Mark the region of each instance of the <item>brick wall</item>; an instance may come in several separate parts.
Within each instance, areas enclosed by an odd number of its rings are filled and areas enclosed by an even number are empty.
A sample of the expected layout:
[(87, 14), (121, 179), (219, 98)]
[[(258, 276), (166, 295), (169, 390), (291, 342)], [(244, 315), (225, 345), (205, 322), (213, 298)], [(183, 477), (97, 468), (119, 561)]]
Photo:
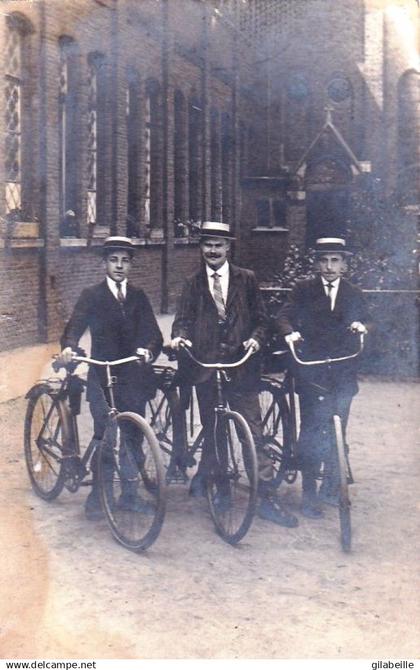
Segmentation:
[[(196, 245), (180, 245), (174, 239), (174, 94), (179, 89), (187, 100), (194, 94), (202, 106), (202, 140), (198, 151), (204, 168), (199, 186), (205, 218), (211, 213), (211, 148), (210, 121), (212, 109), (230, 116), (232, 143), (229, 214), (236, 229), (235, 261), (255, 268), (260, 276), (269, 264), (279, 269), (290, 242), (302, 243), (305, 235), (305, 206), (291, 199), (289, 189), (300, 189), (293, 176), (295, 162), (324, 122), (326, 102), (334, 106), (333, 119), (358, 158), (372, 161), (374, 172), (391, 189), (395, 186), (398, 169), (398, 82), (411, 65), (409, 32), (405, 31), (403, 48), (392, 9), (384, 21), (384, 9), (392, 2), (373, 0), (311, 0), (305, 9), (274, 31), (274, 38), (252, 44), (242, 40), (223, 18), (214, 13), (210, 2), (198, 3), (193, 0), (169, 0), (168, 4), (145, 0), (123, 0), (115, 4), (75, 0), (68, 2), (23, 3), (19, 0), (4, 0), (1, 8), (22, 13), (31, 23), (30, 56), (26, 78), (29, 95), (25, 99), (26, 111), (30, 110), (30, 122), (26, 127), (23, 166), (29, 174), (32, 210), (39, 219), (39, 239), (23, 239), (19, 249), (10, 240), (10, 226), (1, 218), (5, 249), (0, 243), (0, 275), (2, 279), (1, 348), (9, 348), (57, 338), (82, 288), (102, 278), (102, 269), (92, 261), (93, 253), (82, 245), (89, 234), (86, 217), (87, 143), (87, 58), (92, 51), (104, 53), (107, 93), (104, 102), (104, 144), (98, 180), (103, 186), (99, 204), (104, 231), (125, 234), (127, 221), (127, 186), (126, 76), (129, 65), (138, 72), (141, 104), (138, 137), (144, 138), (144, 102), (147, 83), (152, 80), (159, 84), (161, 107), (159, 185), (159, 205), (151, 225), (162, 229), (167, 243), (140, 247), (131, 280), (145, 288), (156, 310), (173, 308), (184, 277), (199, 266), (199, 252)], [(79, 248), (66, 249), (60, 243), (58, 111), (59, 37), (73, 38), (78, 44), (79, 87), (78, 92), (80, 127), (74, 141), (77, 147), (76, 206), (81, 223)], [(264, 188), (250, 192), (244, 181), (240, 189), (238, 178), (257, 175), (284, 179), (284, 184), (270, 194), (287, 202), (286, 231), (265, 236), (251, 232), (256, 223), (256, 201), (265, 194)], [(144, 153), (139, 154), (140, 231), (144, 232), (144, 190), (146, 179)], [(339, 77), (349, 83), (349, 95), (342, 101), (332, 100), (330, 83)], [(414, 2), (407, 2), (409, 20), (414, 20)], [(185, 180), (188, 184), (188, 160), (184, 160)], [(0, 216), (4, 216), (4, 201), (0, 197)], [(407, 110), (403, 118), (417, 118)], [(0, 132), (5, 115), (0, 111)], [(4, 63), (0, 61), (0, 74), (4, 74)]]

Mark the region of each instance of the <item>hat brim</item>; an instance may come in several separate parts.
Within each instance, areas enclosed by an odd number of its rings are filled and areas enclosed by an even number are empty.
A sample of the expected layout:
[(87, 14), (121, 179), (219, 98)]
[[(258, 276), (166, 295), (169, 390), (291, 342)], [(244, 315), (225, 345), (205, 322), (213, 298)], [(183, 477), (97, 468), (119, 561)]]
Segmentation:
[(231, 233), (224, 233), (220, 231), (215, 231), (207, 230), (209, 231), (204, 231), (200, 232), (200, 239), (203, 238), (208, 237), (223, 238), (231, 240), (233, 240), (237, 238)]

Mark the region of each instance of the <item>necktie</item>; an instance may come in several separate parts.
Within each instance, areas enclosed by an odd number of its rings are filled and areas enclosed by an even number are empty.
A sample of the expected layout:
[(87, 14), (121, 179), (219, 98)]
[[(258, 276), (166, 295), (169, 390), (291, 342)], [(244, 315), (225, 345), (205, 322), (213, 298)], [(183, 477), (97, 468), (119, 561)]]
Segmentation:
[(121, 307), (122, 308), (123, 308), (125, 300), (124, 294), (122, 290), (122, 286), (121, 282), (117, 281), (116, 280), (117, 292), (117, 299)]
[(330, 306), (331, 310), (333, 309), (332, 298), (332, 293), (333, 283), (331, 282), (327, 282), (326, 285), (327, 289), (327, 293), (330, 300)]
[(214, 281), (213, 288), (213, 298), (216, 305), (217, 311), (220, 319), (224, 321), (226, 317), (225, 305), (224, 303), (222, 289), (220, 279), (220, 275), (215, 272), (212, 276)]

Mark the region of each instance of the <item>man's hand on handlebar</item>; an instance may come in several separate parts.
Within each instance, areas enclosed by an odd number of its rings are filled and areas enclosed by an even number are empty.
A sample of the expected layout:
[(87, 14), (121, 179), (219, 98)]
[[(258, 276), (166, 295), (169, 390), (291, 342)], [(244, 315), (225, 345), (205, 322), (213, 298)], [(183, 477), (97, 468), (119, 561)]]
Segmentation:
[(71, 348), (72, 347), (65, 347), (58, 355), (56, 359), (56, 364), (60, 367), (62, 367), (69, 364), (72, 360), (72, 359), (75, 354)]
[(260, 350), (260, 346), (259, 342), (255, 339), (254, 338), (250, 338), (243, 342), (243, 346), (246, 352), (250, 349), (252, 349), (254, 353), (258, 352)]
[(143, 359), (141, 362), (147, 363), (151, 363), (153, 360), (153, 356), (152, 352), (148, 349), (139, 347), (136, 350), (135, 354)]
[(304, 339), (299, 331), (293, 331), (285, 336), (285, 340), (288, 345), (291, 342), (296, 342), (303, 341), (303, 339)]
[(176, 337), (171, 340), (170, 345), (170, 346), (173, 350), (178, 351), (183, 347), (193, 348), (192, 347), (192, 342), (189, 340), (185, 338), (181, 337)]
[(363, 335), (367, 334), (368, 330), (364, 324), (358, 321), (355, 321), (350, 324), (349, 329), (354, 333), (363, 334)]

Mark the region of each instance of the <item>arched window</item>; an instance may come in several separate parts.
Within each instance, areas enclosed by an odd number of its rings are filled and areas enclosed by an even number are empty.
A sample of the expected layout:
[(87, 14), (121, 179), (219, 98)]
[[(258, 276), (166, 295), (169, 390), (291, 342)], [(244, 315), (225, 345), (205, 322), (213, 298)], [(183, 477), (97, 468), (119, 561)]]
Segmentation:
[(161, 93), (159, 84), (155, 80), (150, 80), (146, 87), (144, 154), (145, 179), (144, 184), (144, 220), (145, 224), (149, 229), (156, 228), (162, 228), (162, 118)]
[(60, 236), (71, 236), (80, 237), (80, 205), (78, 195), (79, 140), (80, 136), (79, 125), (78, 95), (79, 91), (78, 48), (74, 40), (66, 36), (62, 36), (59, 40), (60, 58), (59, 87), (59, 168), (60, 230)]
[(26, 164), (31, 157), (31, 101), (27, 89), (30, 78), (28, 70), (30, 61), (29, 44), (29, 38), (32, 31), (31, 25), (25, 18), (18, 14), (13, 14), (6, 17), (5, 46), (5, 136), (4, 154), (5, 166), (5, 211), (7, 216), (16, 220), (22, 220), (29, 218), (32, 210), (30, 188), (30, 171), (26, 168)]
[(141, 208), (140, 179), (140, 130), (141, 126), (140, 119), (140, 82), (138, 74), (134, 69), (129, 68), (127, 72), (126, 103), (127, 143), (127, 176), (128, 180), (127, 189), (127, 235), (133, 237), (139, 237), (140, 233), (140, 212)]
[(187, 145), (187, 114), (185, 98), (181, 91), (176, 91), (174, 98), (174, 212), (175, 236), (185, 236), (187, 215), (187, 166), (188, 162)]
[(97, 51), (88, 55), (88, 131), (87, 154), (87, 222), (91, 228), (98, 223), (103, 223), (103, 207), (105, 202), (104, 193), (104, 176), (105, 162), (104, 157), (106, 137), (105, 118), (105, 90), (106, 85), (105, 68), (105, 57)]

